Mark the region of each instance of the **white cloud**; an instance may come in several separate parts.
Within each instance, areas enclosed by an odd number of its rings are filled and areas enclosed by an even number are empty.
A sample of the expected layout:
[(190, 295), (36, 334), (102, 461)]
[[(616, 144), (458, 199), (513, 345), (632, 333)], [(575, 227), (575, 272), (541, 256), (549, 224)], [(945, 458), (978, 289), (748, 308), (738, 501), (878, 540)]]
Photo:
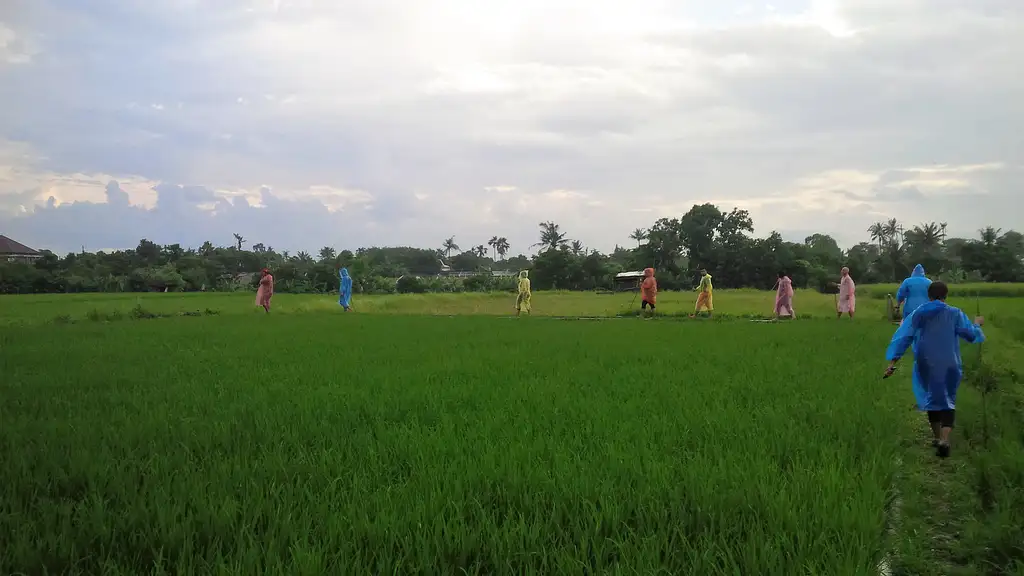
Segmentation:
[(12, 29), (0, 21), (0, 68), (5, 64), (14, 65), (30, 63), (35, 53), (34, 47), (30, 44), (26, 38), (20, 36)]
[[(432, 245), (447, 237), (507, 236), (516, 248), (535, 243), (537, 221), (554, 220), (589, 245), (607, 250), (659, 216), (676, 217), (697, 202), (751, 209), (758, 232), (821, 230), (849, 244), (862, 239), (865, 223), (883, 216), (950, 221), (951, 233), (969, 234), (985, 224), (1011, 228), (1024, 150), (1018, 128), (1024, 121), (1024, 82), (1017, 71), (1024, 54), (1024, 5), (1016, 0), (789, 0), (771, 5), (654, 0), (632, 3), (574, 0), (441, 0), (428, 5), (388, 0), (224, 0), (123, 0), (79, 11), (63, 0), (38, 0), (0, 18), (0, 104), (0, 140), (23, 142), (18, 157), (0, 155), (0, 206), (25, 206), (105, 200), (107, 180), (116, 179), (132, 204), (152, 210), (179, 194), (214, 218), (257, 218), (277, 214), (275, 225), (299, 228), (313, 245), (334, 242), (333, 223), (343, 221), (357, 244), (406, 243)], [(90, 233), (62, 228), (19, 208), (17, 225), (40, 236)], [(3, 65), (34, 40), (29, 66)], [(322, 230), (288, 217), (311, 218), (309, 209), (323, 212)], [(210, 197), (189, 187), (152, 192), (157, 182), (202, 186)], [(203, 241), (207, 224), (196, 224), (192, 244)]]

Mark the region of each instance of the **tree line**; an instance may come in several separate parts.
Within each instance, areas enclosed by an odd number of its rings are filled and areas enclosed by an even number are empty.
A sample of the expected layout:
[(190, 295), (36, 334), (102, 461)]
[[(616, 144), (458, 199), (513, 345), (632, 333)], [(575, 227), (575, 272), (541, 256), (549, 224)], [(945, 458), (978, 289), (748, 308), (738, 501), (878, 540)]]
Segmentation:
[(753, 238), (753, 222), (748, 212), (737, 208), (726, 213), (713, 204), (695, 205), (679, 218), (660, 218), (648, 228), (634, 230), (630, 236), (636, 246), (618, 246), (606, 255), (570, 238), (557, 222), (540, 222), (536, 256), (510, 255), (508, 239), (496, 235), (486, 242), (462, 249), (453, 236), (444, 240), (438, 248), (372, 247), (338, 251), (325, 246), (315, 256), (303, 251), (292, 254), (234, 234), (231, 246), (217, 246), (208, 240), (197, 248), (184, 248), (178, 244), (160, 245), (143, 238), (134, 249), (57, 255), (46, 250), (36, 262), (0, 262), (0, 293), (32, 293), (249, 290), (255, 288), (255, 273), (265, 267), (273, 271), (277, 292), (326, 293), (338, 291), (338, 267), (348, 267), (359, 293), (514, 290), (516, 271), (530, 269), (534, 289), (588, 290), (613, 287), (617, 272), (654, 267), (662, 289), (691, 289), (702, 267), (712, 272), (717, 287), (770, 289), (780, 271), (790, 275), (795, 286), (828, 291), (844, 265), (859, 283), (898, 282), (918, 263), (932, 276), (951, 282), (1024, 282), (1024, 234), (987, 227), (979, 231), (978, 238), (946, 238), (946, 223), (923, 223), (906, 227), (896, 219), (874, 224), (865, 233), (865, 240), (845, 250), (827, 233), (809, 235), (802, 243), (785, 241), (776, 231), (763, 238)]

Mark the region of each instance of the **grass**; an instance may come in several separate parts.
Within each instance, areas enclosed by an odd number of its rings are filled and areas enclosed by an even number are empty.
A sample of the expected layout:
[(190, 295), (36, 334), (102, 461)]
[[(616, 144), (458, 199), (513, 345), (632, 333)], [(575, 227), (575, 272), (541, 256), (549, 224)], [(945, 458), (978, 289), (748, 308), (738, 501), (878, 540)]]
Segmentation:
[[(1011, 298), (982, 298), (991, 381), (966, 384), (960, 397), (954, 459), (937, 462), (927, 448), (922, 417), (910, 409), (909, 370), (884, 383), (879, 378), (891, 326), (881, 320), (885, 301), (863, 298), (857, 322), (835, 322), (831, 296), (798, 292), (797, 311), (812, 318), (789, 323), (636, 321), (562, 322), (547, 316), (616, 316), (628, 310), (630, 296), (538, 292), (533, 300), (538, 317), (512, 321), (509, 295), (359, 297), (356, 314), (341, 314), (333, 297), (277, 295), (271, 316), (254, 310), (251, 294), (41, 296), (0, 298), (0, 462), (0, 570), (0, 574), (343, 573), (872, 574), (885, 556), (898, 574), (1024, 574), (1024, 399), (1015, 380), (1022, 361), (1024, 302)], [(718, 291), (717, 311), (733, 318), (770, 312), (771, 295), (750, 291)], [(664, 293), (658, 310), (685, 315), (694, 295)], [(953, 299), (972, 314), (975, 302)], [(896, 496), (900, 515), (889, 513)]]
[[(983, 347), (964, 352), (966, 380), (958, 398), (955, 458), (939, 462), (921, 450), (907, 449), (903, 487), (905, 515), (897, 547), (897, 574), (1002, 575), (1009, 574), (1024, 575), (1024, 390), (1020, 388), (1019, 375), (1024, 368), (1024, 339), (1019, 328), (1024, 320), (1024, 310), (1018, 301), (1001, 301), (996, 322), (986, 325), (988, 340)], [(927, 434), (922, 424), (918, 429), (917, 446), (926, 440)], [(978, 306), (984, 314), (992, 308), (993, 302), (983, 300)], [(973, 306), (966, 310), (974, 314), (977, 309)]]
[[(58, 295), (0, 296), (0, 325), (27, 325), (43, 323), (67, 323), (92, 320), (109, 321), (134, 317), (142, 311), (159, 316), (202, 315), (218, 313), (233, 315), (257, 313), (252, 293), (107, 293)], [(353, 304), (357, 314), (421, 315), (480, 315), (507, 316), (513, 313), (514, 296), (503, 293), (356, 296)], [(583, 292), (536, 292), (533, 301), (533, 315), (538, 316), (569, 316), (608, 317), (635, 313), (640, 304), (631, 293), (599, 294)], [(724, 317), (771, 316), (775, 293), (755, 290), (717, 290), (715, 297), (716, 314)], [(298, 295), (281, 293), (273, 297), (273, 312), (277, 314), (315, 313), (343, 314), (335, 295)], [(799, 289), (794, 300), (798, 314), (804, 318), (834, 318), (835, 296)], [(658, 297), (658, 315), (674, 317), (685, 316), (692, 312), (695, 293), (664, 291)], [(858, 301), (858, 313), (861, 318), (876, 320), (885, 317), (884, 293), (896, 291), (866, 285), (858, 289), (865, 293)], [(1024, 299), (985, 297), (999, 305), (987, 312), (987, 317), (1019, 309), (1024, 317)], [(962, 296), (954, 294), (949, 303), (967, 308), (974, 306), (975, 292), (967, 292)]]

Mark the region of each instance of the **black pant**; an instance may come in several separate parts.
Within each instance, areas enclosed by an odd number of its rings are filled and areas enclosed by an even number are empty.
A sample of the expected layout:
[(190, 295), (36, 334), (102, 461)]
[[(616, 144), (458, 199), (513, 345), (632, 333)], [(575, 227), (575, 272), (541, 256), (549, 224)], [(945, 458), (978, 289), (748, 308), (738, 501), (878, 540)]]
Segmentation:
[(951, 409), (947, 410), (927, 411), (929, 423), (934, 424), (938, 423), (942, 428), (953, 428), (955, 420), (955, 409)]
[(642, 300), (641, 307), (642, 309), (646, 309), (649, 306), (652, 311), (654, 311), (655, 307), (654, 303), (650, 303), (646, 300)]

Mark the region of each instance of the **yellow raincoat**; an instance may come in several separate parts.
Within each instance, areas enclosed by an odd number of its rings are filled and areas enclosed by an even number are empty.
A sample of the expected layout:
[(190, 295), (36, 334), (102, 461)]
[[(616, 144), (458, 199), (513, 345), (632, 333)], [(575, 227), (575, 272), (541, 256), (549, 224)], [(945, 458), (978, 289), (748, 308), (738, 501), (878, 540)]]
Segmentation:
[(531, 284), (528, 275), (528, 271), (524, 270), (519, 273), (518, 288), (518, 293), (515, 307), (517, 311), (522, 312), (530, 313), (531, 309)]
[(701, 280), (697, 289), (700, 291), (695, 308), (695, 312), (700, 312), (703, 308), (713, 312), (713, 291), (712, 278), (710, 274), (705, 273)]

